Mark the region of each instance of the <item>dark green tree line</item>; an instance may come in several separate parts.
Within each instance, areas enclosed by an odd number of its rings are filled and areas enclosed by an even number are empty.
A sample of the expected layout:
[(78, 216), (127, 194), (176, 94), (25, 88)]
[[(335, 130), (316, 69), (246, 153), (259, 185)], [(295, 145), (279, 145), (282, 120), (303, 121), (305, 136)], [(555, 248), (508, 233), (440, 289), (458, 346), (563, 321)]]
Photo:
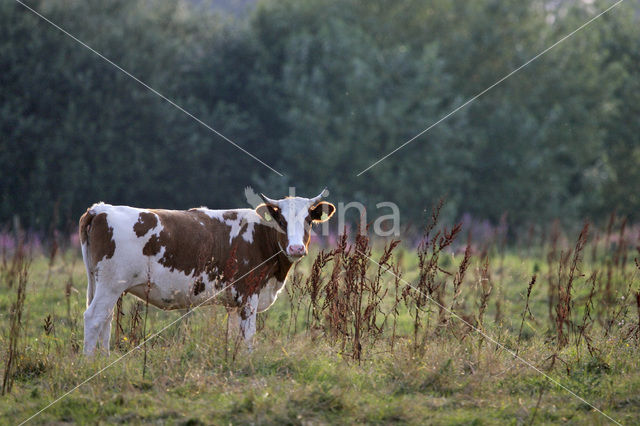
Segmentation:
[(434, 201), (446, 194), (450, 215), (468, 214), (497, 221), (505, 210), (516, 224), (591, 216), (597, 220), (614, 208), (633, 219), (638, 209), (640, 130), (638, 126), (640, 26), (632, 5), (624, 3), (361, 176), (355, 175), (583, 23), (610, 3), (437, 0), (429, 1), (261, 1), (247, 18), (233, 19), (215, 14), (212, 5), (155, 1), (29, 2), (61, 26), (285, 175), (279, 177), (16, 3), (3, 2), (0, 13), (0, 224), (17, 215), (31, 228), (47, 228), (58, 205), (59, 225), (80, 215), (94, 201), (172, 208), (242, 206), (246, 184), (278, 197), (295, 185), (299, 193), (315, 193), (328, 185), (335, 201), (362, 200), (372, 207), (383, 199), (399, 204), (405, 219), (418, 219)]

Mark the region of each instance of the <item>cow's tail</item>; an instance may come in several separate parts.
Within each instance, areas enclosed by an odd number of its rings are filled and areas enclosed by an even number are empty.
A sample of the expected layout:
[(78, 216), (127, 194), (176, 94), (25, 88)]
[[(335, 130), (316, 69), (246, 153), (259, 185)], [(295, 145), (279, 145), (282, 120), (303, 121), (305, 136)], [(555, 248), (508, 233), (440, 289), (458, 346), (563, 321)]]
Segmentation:
[(87, 299), (86, 304), (88, 308), (93, 299), (95, 292), (95, 280), (93, 268), (91, 264), (90, 247), (89, 232), (91, 227), (91, 223), (95, 215), (95, 214), (90, 207), (81, 217), (79, 223), (79, 236), (80, 238), (82, 255), (86, 270), (88, 283), (87, 290)]

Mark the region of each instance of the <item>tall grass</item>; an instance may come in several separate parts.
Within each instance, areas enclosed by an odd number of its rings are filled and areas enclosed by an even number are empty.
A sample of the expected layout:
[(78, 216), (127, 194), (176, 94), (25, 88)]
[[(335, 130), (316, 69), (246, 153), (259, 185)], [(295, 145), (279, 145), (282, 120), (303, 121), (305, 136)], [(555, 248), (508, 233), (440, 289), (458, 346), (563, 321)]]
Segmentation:
[[(623, 378), (622, 355), (640, 347), (640, 262), (631, 262), (629, 248), (636, 246), (637, 228), (614, 215), (602, 230), (588, 224), (576, 233), (563, 230), (558, 221), (545, 228), (528, 227), (526, 235), (512, 237), (517, 246), (507, 240), (506, 220), (487, 242), (473, 239), (460, 224), (442, 224), (442, 202), (434, 207), (415, 247), (396, 240), (373, 240), (365, 230), (339, 236), (334, 247), (320, 250), (294, 267), (284, 293), (270, 310), (261, 315), (256, 352), (249, 356), (238, 341), (227, 341), (222, 310), (200, 309), (190, 323), (171, 328), (150, 343), (141, 356), (131, 355), (114, 374), (120, 381), (110, 381), (108, 374), (95, 380), (110, 382), (109, 389), (120, 389), (123, 383), (139, 392), (184, 386), (181, 396), (192, 401), (210, 385), (225, 395), (234, 382), (246, 394), (228, 410), (237, 414), (223, 420), (233, 421), (263, 404), (256, 395), (246, 397), (247, 383), (286, 382), (323, 410), (356, 413), (358, 405), (347, 390), (337, 396), (331, 384), (308, 395), (288, 381), (295, 379), (302, 386), (324, 377), (366, 396), (369, 387), (384, 391), (386, 400), (431, 395), (438, 398), (461, 398), (465, 393), (491, 395), (491, 389), (533, 399), (519, 415), (520, 424), (549, 416), (545, 402), (556, 403), (563, 391), (548, 386), (501, 347), (508, 348), (537, 367), (613, 409), (627, 410), (609, 402), (620, 398), (581, 385), (602, 380), (601, 374), (616, 374), (617, 379)], [(59, 250), (51, 262), (50, 252), (35, 257), (37, 274), (29, 269), (29, 259), (3, 254), (0, 302), (11, 300), (11, 315), (0, 317), (4, 347), (3, 393), (16, 389), (23, 395), (35, 387), (51, 398), (87, 377), (103, 361), (87, 361), (78, 353), (82, 300), (84, 274), (77, 254)], [(161, 312), (128, 295), (116, 304), (112, 349), (117, 356), (131, 349), (178, 314)], [(225, 276), (234, 277), (238, 265), (231, 261), (225, 267)], [(25, 315), (26, 282), (30, 282), (29, 309)], [(336, 369), (354, 374), (344, 379), (331, 373)], [(268, 419), (297, 422), (286, 414)], [(486, 335), (500, 345), (483, 344)], [(246, 421), (259, 423), (261, 419), (242, 417)], [(392, 414), (406, 420), (404, 411)], [(92, 387), (98, 395), (106, 390)], [(365, 421), (355, 416), (350, 421)]]
[(15, 298), (10, 308), (8, 326), (8, 339), (4, 357), (4, 369), (1, 393), (4, 395), (11, 392), (14, 380), (14, 373), (17, 359), (22, 349), (21, 342), (23, 323), (22, 324), (26, 295), (26, 288), (29, 277), (30, 259), (24, 248), (22, 239), (20, 239), (11, 261), (11, 267), (7, 270), (3, 270), (2, 275), (4, 279), (3, 285), (15, 291)]

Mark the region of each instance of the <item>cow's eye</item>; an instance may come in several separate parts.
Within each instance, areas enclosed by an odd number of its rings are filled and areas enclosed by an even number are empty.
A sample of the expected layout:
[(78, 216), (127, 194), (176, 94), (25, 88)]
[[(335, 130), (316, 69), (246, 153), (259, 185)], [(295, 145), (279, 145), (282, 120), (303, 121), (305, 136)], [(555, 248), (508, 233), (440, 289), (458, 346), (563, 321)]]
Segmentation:
[(286, 222), (279, 208), (271, 206), (268, 206), (269, 210), (269, 212), (274, 220), (276, 221), (276, 223), (284, 229), (286, 229)]
[(282, 216), (279, 208), (270, 206), (268, 206), (268, 208), (269, 212), (272, 217), (272, 218), (276, 219)]

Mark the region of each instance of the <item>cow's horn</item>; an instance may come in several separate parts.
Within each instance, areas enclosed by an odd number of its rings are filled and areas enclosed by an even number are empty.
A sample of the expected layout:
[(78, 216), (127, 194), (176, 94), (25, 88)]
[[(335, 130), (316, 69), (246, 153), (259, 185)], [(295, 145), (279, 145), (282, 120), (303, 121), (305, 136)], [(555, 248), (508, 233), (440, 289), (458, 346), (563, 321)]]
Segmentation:
[(324, 197), (328, 196), (328, 191), (326, 187), (325, 187), (318, 196), (314, 197), (315, 198), (310, 199), (310, 205), (314, 205), (318, 202)]
[(265, 203), (265, 204), (278, 206), (278, 202), (277, 200), (273, 200), (265, 196), (264, 194), (260, 193), (259, 194), (259, 195)]

